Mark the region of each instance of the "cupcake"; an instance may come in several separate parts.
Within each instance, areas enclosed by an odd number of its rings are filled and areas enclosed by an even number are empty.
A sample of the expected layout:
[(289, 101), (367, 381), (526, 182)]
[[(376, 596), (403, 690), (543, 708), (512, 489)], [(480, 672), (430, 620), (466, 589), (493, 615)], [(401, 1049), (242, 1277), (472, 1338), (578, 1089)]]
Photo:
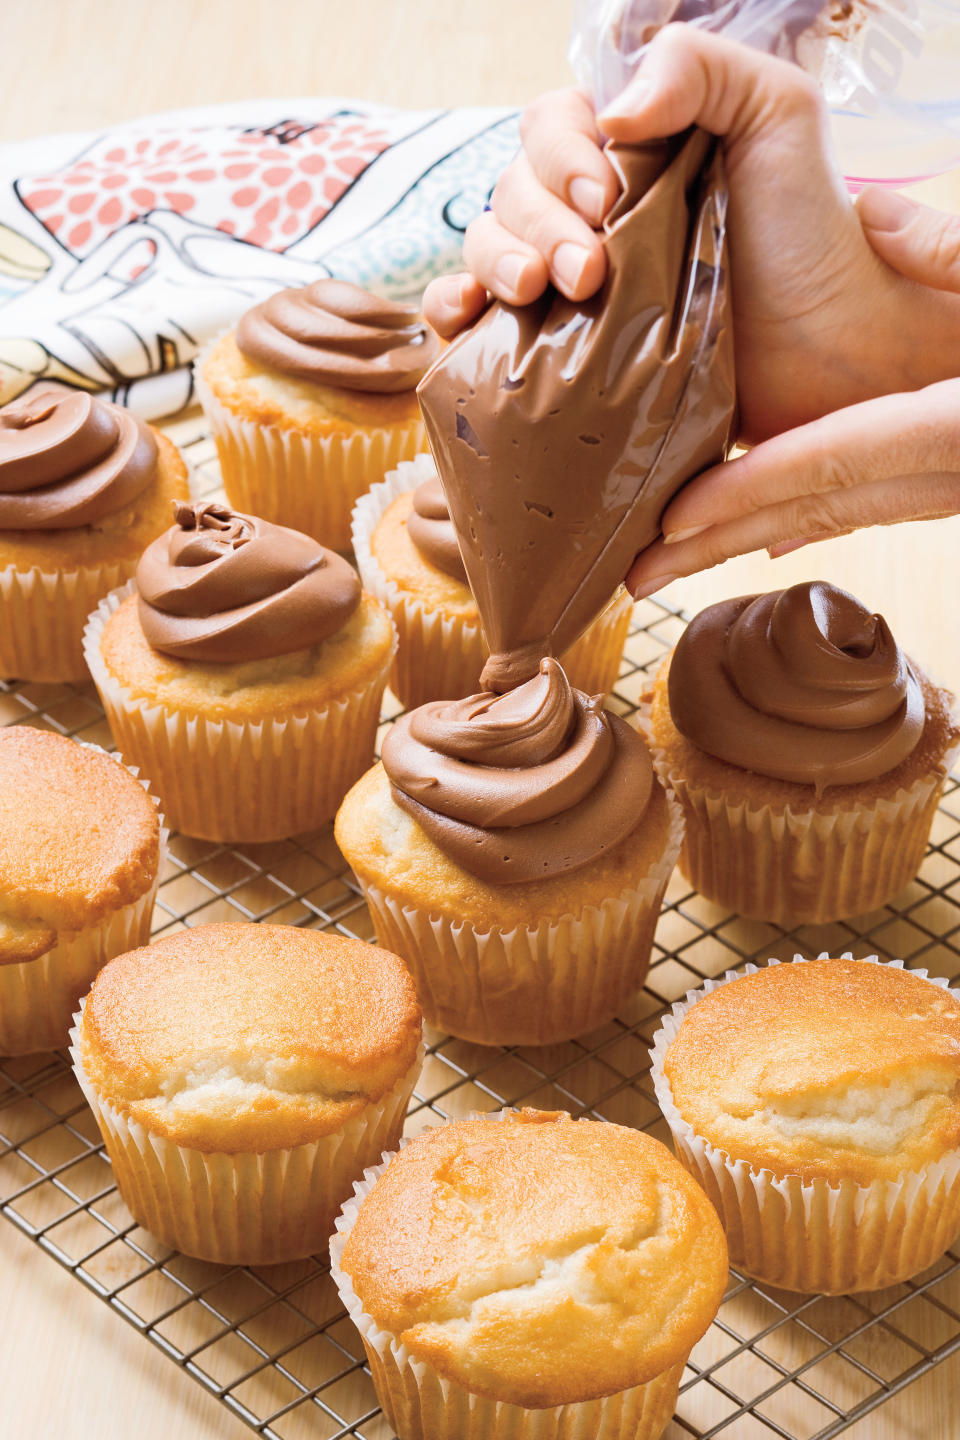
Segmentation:
[(108, 959), (149, 939), (163, 845), (156, 805), (139, 782), (112, 755), (51, 732), (26, 726), (0, 727), (0, 1055), (14, 1055), (64, 1046), (79, 998)]
[[(353, 545), (364, 586), (388, 607), (399, 632), (398, 652), (390, 678), (391, 688), (407, 709), (434, 699), (458, 699), (476, 691), (489, 653), (483, 638), (477, 606), (471, 592), (443, 490), (432, 459), (425, 454), (401, 465), (356, 504), (353, 522)], [(615, 683), (633, 611), (633, 601), (621, 585), (602, 612), (560, 658), (572, 685), (589, 694), (607, 694)]]
[(196, 373), (198, 393), (217, 445), (226, 495), (233, 506), (303, 531), (339, 551), (350, 547), (350, 513), (357, 498), (401, 461), (426, 448), (415, 387), (438, 352), (438, 342), (413, 307), (380, 298), (352, 284), (323, 278), (301, 289), (285, 289), (244, 314), (235, 330), (221, 337), (198, 358)]
[(350, 1317), (360, 1332), (380, 1403), (397, 1440), (462, 1440), (468, 1436), (515, 1440), (657, 1440), (673, 1413), (684, 1363), (718, 1311), (727, 1278), (726, 1246), (716, 1216), (703, 1193), (659, 1142), (637, 1130), (561, 1114), (528, 1110), (457, 1121), (425, 1132), (365, 1176), (339, 1220), (331, 1247), (332, 1273)]
[(903, 1281), (932, 1265), (960, 1233), (960, 1001), (943, 980), (893, 964), (848, 958), (797, 960), (725, 976), (675, 1004), (655, 1038), (653, 1074), (658, 1101), (672, 1131), (679, 1159), (704, 1187), (724, 1222), (732, 1265), (772, 1285), (796, 1291), (838, 1294), (884, 1288)]
[(378, 764), (352, 788), (337, 815), (335, 836), (365, 895), (380, 943), (402, 955), (413, 974), (428, 1023), (445, 1032), (483, 1044), (543, 1044), (569, 1039), (611, 1019), (644, 982), (663, 894), (678, 853), (682, 831), (679, 809), (655, 776), (645, 742), (625, 722), (570, 686), (557, 660), (544, 659), (538, 676), (503, 697), (486, 692), (458, 702), (433, 702), (401, 717), (388, 732)]
[(160, 798), (171, 826), (190, 835), (217, 841), (268, 841), (313, 829), (331, 820), (347, 789), (372, 761), (382, 697), (396, 642), (390, 617), (378, 601), (362, 592), (356, 573), (346, 561), (303, 534), (210, 503), (178, 505), (175, 524), (143, 553), (133, 585), (112, 592), (89, 620), (84, 649), (117, 745), (127, 760), (140, 768)]
[(808, 582), (765, 595), (742, 597), (711, 606), (693, 620), (657, 676), (642, 719), (658, 769), (683, 806), (686, 831), (679, 867), (699, 893), (729, 910), (786, 927), (826, 922), (875, 910), (894, 898), (914, 877), (922, 861), (946, 774), (956, 753), (960, 732), (951, 711), (953, 697), (929, 680), (901, 652), (882, 617), (870, 614), (854, 597), (824, 582)]
[(142, 549), (168, 525), (172, 501), (188, 499), (187, 466), (172, 442), (124, 409), (86, 393), (49, 388), (0, 407), (0, 675), (42, 683), (87, 680), (81, 639), (87, 616), (105, 594), (133, 574)]
[(301, 1258), (324, 1250), (340, 1207), (364, 1168), (397, 1143), (422, 1058), (420, 1012), (410, 978), (399, 959), (362, 942), (300, 928), (259, 924), (219, 924), (188, 929), (114, 959), (96, 979), (71, 1032), (73, 1067), (103, 1135), (119, 1191), (137, 1222), (165, 1243), (190, 1255), (224, 1264), (268, 1264)]

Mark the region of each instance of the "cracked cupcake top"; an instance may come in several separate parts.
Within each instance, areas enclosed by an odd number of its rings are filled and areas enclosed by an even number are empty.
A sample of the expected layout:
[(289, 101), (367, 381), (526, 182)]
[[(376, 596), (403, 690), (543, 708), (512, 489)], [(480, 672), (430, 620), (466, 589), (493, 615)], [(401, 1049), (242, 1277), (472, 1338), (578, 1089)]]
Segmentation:
[(103, 1100), (150, 1131), (200, 1151), (259, 1152), (301, 1144), (332, 1133), (390, 1091), (415, 1062), (422, 1021), (412, 982), (399, 958), (370, 944), (293, 927), (258, 924), (216, 924), (187, 930), (112, 960), (98, 976), (85, 1005), (79, 1036), (79, 1055), (86, 1073)]
[(535, 1408), (589, 1400), (645, 1382), (684, 1358), (716, 1314), (727, 1278), (727, 1256), (723, 1234), (708, 1198), (661, 1143), (640, 1131), (556, 1113), (525, 1110), (502, 1119), (478, 1118), (450, 1123), (422, 1134), (394, 1157), (361, 1207), (340, 1261), (367, 1313), (418, 1358), (475, 1393)]

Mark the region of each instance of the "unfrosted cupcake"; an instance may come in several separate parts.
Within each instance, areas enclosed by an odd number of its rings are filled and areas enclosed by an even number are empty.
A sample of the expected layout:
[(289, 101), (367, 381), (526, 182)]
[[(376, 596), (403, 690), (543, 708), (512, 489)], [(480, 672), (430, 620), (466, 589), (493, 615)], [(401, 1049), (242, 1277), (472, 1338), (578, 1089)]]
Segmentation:
[(0, 727), (0, 1054), (7, 1056), (64, 1046), (76, 1005), (103, 964), (114, 955), (148, 941), (163, 845), (156, 805), (133, 775), (113, 756), (57, 734), (26, 726)]
[(943, 980), (889, 965), (846, 957), (805, 962), (727, 974), (675, 1005), (655, 1038), (653, 1074), (658, 1101), (671, 1128), (679, 1157), (705, 1188), (722, 1218), (733, 1265), (777, 1287), (807, 1292), (846, 1293), (894, 1286), (932, 1265), (960, 1233), (960, 1001)]
[[(432, 458), (424, 455), (402, 464), (356, 503), (353, 521), (353, 545), (364, 586), (388, 606), (398, 630), (398, 652), (391, 675), (391, 688), (407, 709), (434, 699), (459, 699), (476, 691), (489, 652), (483, 638), (477, 605), (471, 592), (444, 494)], [(616, 681), (633, 610), (632, 599), (621, 586), (603, 611), (560, 659), (572, 685), (588, 694), (607, 694)]]
[(135, 1219), (165, 1243), (206, 1260), (229, 1264), (267, 1264), (304, 1257), (325, 1249), (338, 1210), (364, 1168), (397, 1143), (422, 1059), (420, 1012), (410, 978), (399, 959), (365, 943), (291, 926), (227, 924), (191, 928), (117, 958), (101, 972), (86, 999), (71, 1038), (75, 1071), (106, 1142), (117, 1186)]
[(644, 983), (665, 888), (679, 851), (682, 829), (678, 807), (655, 777), (645, 742), (625, 722), (570, 686), (558, 661), (547, 659), (537, 677), (504, 696), (483, 693), (458, 702), (435, 702), (399, 718), (383, 743), (382, 758), (349, 792), (337, 815), (335, 835), (363, 890), (381, 943), (402, 955), (413, 974), (427, 1021), (445, 1032), (485, 1044), (545, 1044), (581, 1034), (612, 1018)]
[(660, 1143), (636, 1129), (527, 1109), (458, 1121), (426, 1131), (366, 1176), (345, 1208), (330, 1246), (333, 1278), (364, 1343), (379, 1401), (397, 1440), (462, 1440), (468, 1436), (513, 1440), (658, 1440), (674, 1411), (683, 1364), (717, 1313), (727, 1279), (726, 1247), (718, 1220), (705, 1195)]
[(383, 299), (342, 280), (322, 279), (303, 288), (283, 290), (244, 314), (235, 330), (220, 338), (199, 357), (196, 369), (198, 393), (217, 445), (225, 491), (232, 506), (308, 533), (333, 549), (349, 548), (351, 510), (358, 497), (396, 465), (426, 447), (415, 388), (438, 351), (438, 342), (414, 307)]
[(657, 676), (643, 719), (659, 771), (683, 806), (686, 831), (679, 867), (700, 893), (737, 913), (791, 927), (805, 923), (821, 923), (874, 910), (894, 898), (915, 875), (921, 863), (944, 782), (960, 736), (951, 708), (954, 697), (931, 682), (903, 655), (885, 623), (846, 592), (823, 582), (807, 582), (783, 591), (725, 601), (707, 608), (692, 621)]
[(132, 576), (143, 548), (168, 526), (171, 502), (188, 498), (187, 466), (171, 441), (118, 406), (82, 392), (45, 389), (0, 408), (0, 676), (45, 682), (79, 681), (88, 678), (82, 647), (83, 629), (90, 611), (109, 590)]
[(85, 637), (86, 655), (119, 750), (147, 776), (173, 828), (214, 841), (275, 840), (320, 826), (332, 818), (343, 795), (372, 759), (382, 697), (395, 645), (392, 621), (378, 601), (362, 592), (357, 575), (346, 561), (303, 534), (209, 503), (178, 506), (176, 523), (145, 552), (137, 569), (137, 585), (113, 591), (91, 618)]

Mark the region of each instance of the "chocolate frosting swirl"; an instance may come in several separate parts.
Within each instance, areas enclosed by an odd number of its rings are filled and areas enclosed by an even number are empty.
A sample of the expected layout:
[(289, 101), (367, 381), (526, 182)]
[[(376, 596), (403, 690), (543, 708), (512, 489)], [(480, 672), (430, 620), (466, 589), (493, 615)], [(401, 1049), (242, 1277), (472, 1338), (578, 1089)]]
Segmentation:
[(366, 392), (395, 393), (414, 389), (438, 353), (440, 346), (415, 307), (380, 298), (353, 284), (324, 278), (302, 288), (284, 289), (248, 311), (237, 325), (236, 342), (244, 356), (300, 380)]
[(0, 408), (0, 529), (46, 530), (71, 528), (94, 523), (130, 503), (156, 478), (158, 447), (152, 431), (125, 409), (82, 392), (45, 390)]
[(588, 697), (572, 688), (557, 660), (543, 659), (538, 676), (502, 697), (486, 691), (459, 701), (430, 703), (397, 719), (383, 744), (382, 758), (395, 799), (449, 858), (485, 882), (500, 884), (539, 880), (579, 868), (617, 844), (636, 827), (646, 808), (653, 784), (652, 762), (642, 738), (620, 718), (602, 709), (602, 697)]
[(771, 777), (823, 788), (877, 779), (901, 763), (916, 747), (926, 722), (922, 687), (881, 616), (870, 614), (851, 594), (824, 582), (806, 582), (781, 591), (732, 599), (707, 608), (692, 621), (677, 644), (670, 664), (668, 692), (672, 717), (678, 731), (704, 751), (735, 766)]
[(176, 523), (144, 551), (137, 570), (140, 621), (147, 640), (155, 649), (179, 658), (216, 663), (231, 663), (287, 654), (313, 646), (340, 630), (357, 608), (361, 594), (360, 581), (349, 563), (302, 533), (233, 511), (222, 504), (175, 504)]
[(438, 476), (418, 486), (413, 495), (413, 510), (407, 519), (407, 528), (411, 539), (424, 559), (446, 574), (466, 585), (467, 581), (466, 571), (444, 492)]

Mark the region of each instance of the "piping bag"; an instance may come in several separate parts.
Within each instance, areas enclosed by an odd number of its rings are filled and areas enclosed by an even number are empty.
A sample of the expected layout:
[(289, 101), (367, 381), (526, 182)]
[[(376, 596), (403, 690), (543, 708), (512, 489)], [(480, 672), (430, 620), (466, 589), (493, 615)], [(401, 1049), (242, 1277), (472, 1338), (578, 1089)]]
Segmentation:
[(480, 688), (505, 692), (536, 674), (542, 657), (562, 654), (601, 611), (622, 581), (635, 555), (657, 537), (665, 505), (688, 479), (724, 457), (735, 417), (735, 380), (726, 240), (726, 188), (721, 151), (715, 138), (694, 128), (668, 140), (632, 146), (608, 143), (606, 150), (623, 190), (603, 224), (609, 271), (600, 292), (585, 302), (571, 302), (552, 288), (526, 308), (496, 302), (440, 356), (417, 388), (425, 423), (491, 656), (480, 678)]

